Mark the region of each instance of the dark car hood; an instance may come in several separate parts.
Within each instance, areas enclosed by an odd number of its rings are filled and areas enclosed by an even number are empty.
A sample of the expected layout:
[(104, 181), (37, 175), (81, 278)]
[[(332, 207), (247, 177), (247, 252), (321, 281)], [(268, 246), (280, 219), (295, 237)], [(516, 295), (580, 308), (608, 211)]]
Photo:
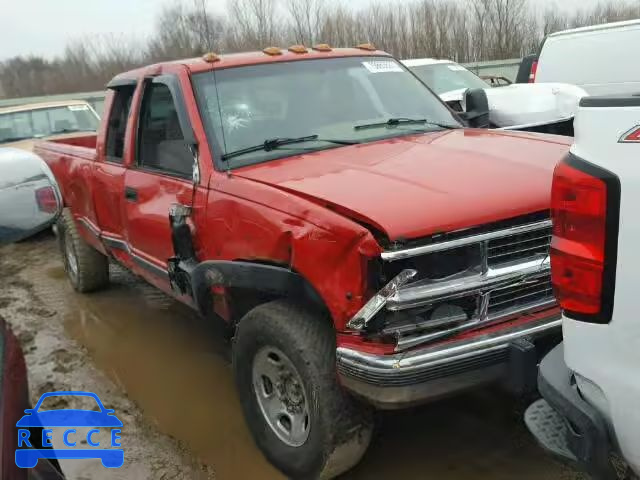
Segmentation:
[(94, 411), (90, 411), (68, 410), (63, 409), (59, 410), (51, 410), (23, 416), (17, 423), (17, 427), (36, 427), (40, 426), (45, 427), (122, 427), (122, 423), (116, 416)]
[(461, 129), (415, 136), (409, 136), (311, 153), (247, 167), (234, 171), (236, 175), (283, 189), (325, 205), (357, 220), (369, 224), (386, 233), (391, 240), (421, 237), (440, 232), (451, 231), (549, 209), (552, 174), (555, 165), (567, 152), (572, 139), (519, 132)]

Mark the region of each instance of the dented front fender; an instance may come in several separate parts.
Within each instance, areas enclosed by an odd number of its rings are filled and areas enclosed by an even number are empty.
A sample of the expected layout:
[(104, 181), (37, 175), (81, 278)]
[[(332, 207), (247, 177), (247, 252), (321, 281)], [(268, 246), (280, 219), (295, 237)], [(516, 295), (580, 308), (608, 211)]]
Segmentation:
[[(338, 330), (343, 330), (347, 322), (362, 306), (367, 298), (367, 271), (370, 260), (379, 256), (382, 250), (371, 233), (364, 227), (336, 213), (309, 201), (267, 186), (237, 177), (230, 176), (212, 185), (207, 206), (205, 225), (196, 236), (196, 246), (199, 258), (215, 261), (238, 261), (275, 266), (295, 273), (311, 285), (331, 315)], [(264, 289), (270, 288), (266, 280)]]

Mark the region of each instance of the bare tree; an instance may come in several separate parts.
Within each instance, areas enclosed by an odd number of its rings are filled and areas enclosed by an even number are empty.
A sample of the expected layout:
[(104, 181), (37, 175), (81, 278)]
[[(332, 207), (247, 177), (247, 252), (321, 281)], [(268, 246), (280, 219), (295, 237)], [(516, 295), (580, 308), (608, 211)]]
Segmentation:
[(352, 46), (360, 42), (365, 40), (362, 36), (361, 26), (353, 12), (342, 4), (336, 3), (333, 7), (327, 11), (322, 23), (320, 30), (320, 37), (324, 41), (336, 46)]
[(542, 32), (545, 36), (555, 32), (563, 30), (568, 28), (568, 19), (566, 15), (562, 15), (557, 9), (552, 9), (548, 8), (543, 14), (542, 19)]
[(224, 29), (223, 21), (204, 10), (206, 7), (202, 0), (196, 0), (195, 4), (191, 7), (181, 3), (163, 9), (157, 19), (155, 33), (151, 38), (148, 45), (148, 57), (156, 61), (160, 61), (184, 57), (200, 55), (207, 51), (220, 50)]
[(281, 19), (277, 14), (277, 0), (235, 0), (228, 3), (230, 22), (229, 34), (227, 40), (227, 48), (233, 51), (237, 50), (263, 48), (270, 45), (277, 44), (281, 38)]
[(294, 39), (297, 43), (312, 45), (319, 41), (321, 24), (322, 24), (324, 11), (324, 4), (322, 0), (287, 0), (287, 6), (289, 14), (291, 18), (290, 30), (292, 31)]
[(368, 41), (401, 58), (432, 57), (451, 58), (461, 62), (510, 58), (536, 51), (540, 42), (547, 34), (567, 28), (636, 18), (640, 17), (640, 3), (636, 0), (604, 0), (594, 7), (565, 12), (558, 8), (536, 11), (537, 0), (408, 0), (402, 3), (393, 3), (375, 0), (365, 8), (354, 10), (343, 0), (228, 0), (228, 19), (215, 15), (208, 10), (207, 0), (181, 0), (165, 5), (157, 17), (154, 32), (146, 42), (123, 36), (104, 35), (81, 38), (70, 43), (58, 58), (15, 57), (0, 63), (0, 97), (15, 97), (99, 89), (113, 76), (122, 71), (153, 62), (200, 55), (208, 50), (217, 52), (261, 49), (269, 45), (285, 45), (295, 42), (310, 45), (323, 41), (334, 46), (351, 46)]

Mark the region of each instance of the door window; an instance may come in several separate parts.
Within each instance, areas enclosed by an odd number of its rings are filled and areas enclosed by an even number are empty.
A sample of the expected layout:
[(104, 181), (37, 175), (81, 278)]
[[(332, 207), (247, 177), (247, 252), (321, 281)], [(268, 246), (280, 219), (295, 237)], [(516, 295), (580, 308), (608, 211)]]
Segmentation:
[(109, 117), (107, 134), (106, 139), (106, 155), (107, 161), (118, 163), (123, 163), (124, 157), (124, 148), (127, 123), (132, 100), (135, 90), (135, 86), (128, 86), (118, 88), (114, 90), (114, 97)]
[(193, 156), (184, 139), (174, 99), (168, 87), (160, 83), (150, 83), (146, 89), (142, 104), (139, 131), (138, 164), (142, 167), (181, 177), (191, 178), (193, 169)]

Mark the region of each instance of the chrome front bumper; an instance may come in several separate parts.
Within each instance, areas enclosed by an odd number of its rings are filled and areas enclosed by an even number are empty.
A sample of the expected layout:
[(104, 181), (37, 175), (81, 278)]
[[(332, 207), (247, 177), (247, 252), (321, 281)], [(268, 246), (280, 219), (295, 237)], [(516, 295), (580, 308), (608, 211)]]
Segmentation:
[(535, 343), (538, 339), (552, 335), (560, 341), (561, 317), (555, 313), (548, 317), (539, 319), (517, 327), (503, 329), (475, 337), (445, 342), (416, 350), (390, 355), (377, 355), (361, 352), (354, 349), (341, 347), (337, 348), (337, 368), (342, 385), (353, 393), (379, 408), (388, 409), (400, 408), (426, 402), (464, 390), (501, 379), (507, 375), (510, 347), (514, 342), (525, 339)]

